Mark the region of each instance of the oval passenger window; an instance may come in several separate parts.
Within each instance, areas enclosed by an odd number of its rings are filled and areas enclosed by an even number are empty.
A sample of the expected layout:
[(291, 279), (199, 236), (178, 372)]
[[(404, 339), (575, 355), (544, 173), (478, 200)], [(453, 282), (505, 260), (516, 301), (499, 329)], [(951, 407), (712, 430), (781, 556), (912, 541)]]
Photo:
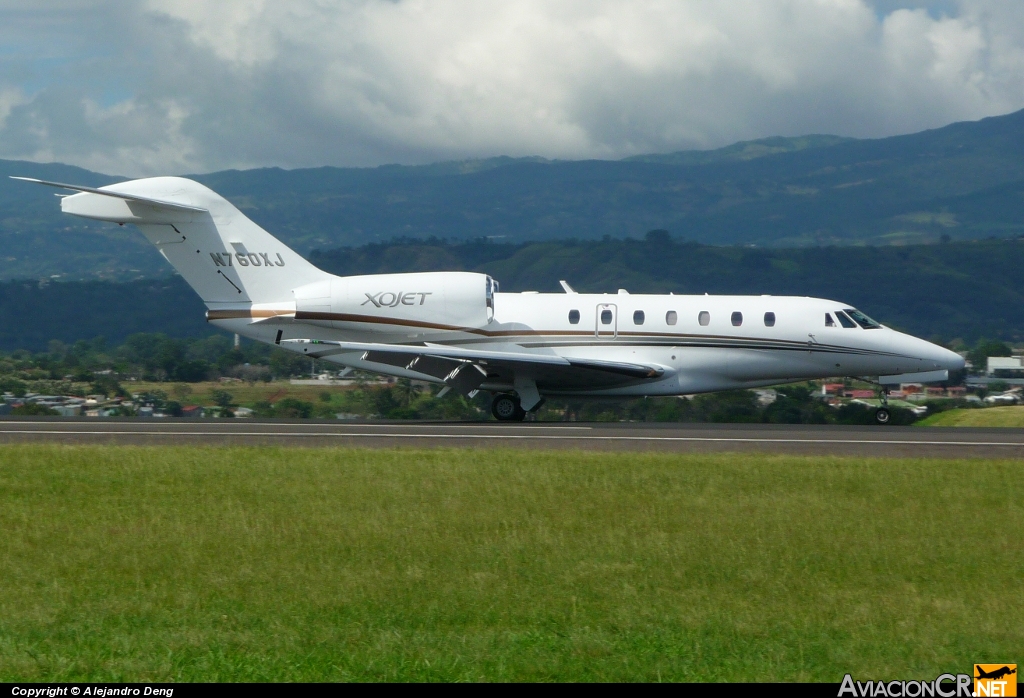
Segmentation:
[(666, 314), (666, 324), (671, 326), (672, 325), (676, 325), (678, 316), (676, 311), (668, 311)]
[(569, 311), (568, 318), (570, 324), (578, 324), (580, 320), (580, 313), (578, 310), (574, 309)]
[(633, 315), (633, 321), (635, 325), (643, 325), (645, 320), (645, 313), (641, 310), (636, 310)]
[(766, 312), (764, 315), (764, 322), (765, 326), (770, 327), (774, 327), (776, 319), (774, 312)]
[(600, 315), (601, 323), (606, 325), (611, 324), (613, 317), (612, 311), (609, 309), (603, 309)]
[(743, 319), (742, 313), (737, 311), (731, 314), (731, 324), (738, 327), (742, 325)]
[(701, 326), (707, 326), (710, 321), (710, 313), (707, 311), (701, 311), (698, 317), (698, 321)]

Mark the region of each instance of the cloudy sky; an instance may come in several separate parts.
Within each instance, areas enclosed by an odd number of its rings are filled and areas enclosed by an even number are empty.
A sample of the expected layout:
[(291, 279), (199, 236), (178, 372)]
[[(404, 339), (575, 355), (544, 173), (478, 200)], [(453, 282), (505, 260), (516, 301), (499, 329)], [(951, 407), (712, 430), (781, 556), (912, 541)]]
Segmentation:
[(1024, 3), (1017, 0), (620, 0), (64, 0), (0, 0), (0, 158), (66, 162), (109, 173), (135, 175), (201, 172), (233, 167), (409, 164), (507, 154), (570, 158), (616, 158), (634, 154), (714, 147), (763, 136), (823, 133), (873, 138), (1024, 109)]

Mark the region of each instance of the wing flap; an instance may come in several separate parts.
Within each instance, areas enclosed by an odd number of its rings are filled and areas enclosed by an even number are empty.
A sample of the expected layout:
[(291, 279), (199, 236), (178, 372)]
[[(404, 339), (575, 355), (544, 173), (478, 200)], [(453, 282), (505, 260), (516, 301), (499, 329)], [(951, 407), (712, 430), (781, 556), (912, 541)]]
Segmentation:
[(560, 389), (577, 390), (595, 389), (659, 379), (666, 371), (660, 366), (570, 358), (554, 355), (507, 351), (489, 351), (439, 345), (399, 345), (302, 339), (282, 340), (282, 343), (309, 345), (306, 354), (317, 358), (340, 354), (361, 352), (364, 361), (416, 371), (441, 380), (461, 392), (475, 389), (485, 382), (496, 380), (500, 383), (510, 383), (516, 375), (529, 375), (543, 389), (556, 391)]

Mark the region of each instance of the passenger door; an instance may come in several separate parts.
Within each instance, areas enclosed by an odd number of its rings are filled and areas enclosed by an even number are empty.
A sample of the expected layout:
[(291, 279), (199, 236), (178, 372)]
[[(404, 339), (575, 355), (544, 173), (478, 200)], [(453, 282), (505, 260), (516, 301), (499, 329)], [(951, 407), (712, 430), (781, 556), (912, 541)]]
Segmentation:
[(598, 304), (596, 308), (595, 336), (598, 338), (609, 339), (613, 339), (617, 337), (617, 306), (614, 304)]

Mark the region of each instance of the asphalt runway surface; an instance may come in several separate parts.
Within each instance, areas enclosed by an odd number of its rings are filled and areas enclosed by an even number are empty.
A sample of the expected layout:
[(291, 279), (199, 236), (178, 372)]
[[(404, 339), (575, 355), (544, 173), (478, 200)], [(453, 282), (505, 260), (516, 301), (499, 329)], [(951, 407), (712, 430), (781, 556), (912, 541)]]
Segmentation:
[(195, 445), (266, 445), (312, 447), (374, 447), (432, 448), (443, 447), (565, 449), (621, 451), (714, 452), (755, 452), (828, 455), (855, 455), (879, 457), (1024, 458), (1024, 429), (722, 424), (605, 423), (486, 423), (293, 421), (54, 418), (25, 417), (0, 419), (0, 443), (42, 442), (72, 444)]

